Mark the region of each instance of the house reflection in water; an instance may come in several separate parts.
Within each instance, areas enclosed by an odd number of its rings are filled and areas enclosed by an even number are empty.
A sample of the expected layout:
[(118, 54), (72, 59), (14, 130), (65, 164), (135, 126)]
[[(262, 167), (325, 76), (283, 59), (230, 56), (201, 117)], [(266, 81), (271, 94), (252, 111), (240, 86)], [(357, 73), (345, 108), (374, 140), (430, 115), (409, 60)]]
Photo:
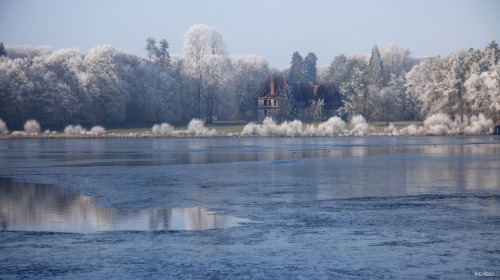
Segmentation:
[(200, 207), (142, 210), (122, 210), (102, 208), (93, 204), (91, 197), (76, 194), (66, 189), (52, 185), (17, 182), (9, 178), (0, 178), (0, 222), (1, 230), (26, 231), (42, 231), (61, 232), (90, 233), (102, 231), (121, 231), (125, 230), (134, 231), (181, 230), (198, 230), (221, 229), (236, 225), (245, 220), (227, 216), (222, 216)]

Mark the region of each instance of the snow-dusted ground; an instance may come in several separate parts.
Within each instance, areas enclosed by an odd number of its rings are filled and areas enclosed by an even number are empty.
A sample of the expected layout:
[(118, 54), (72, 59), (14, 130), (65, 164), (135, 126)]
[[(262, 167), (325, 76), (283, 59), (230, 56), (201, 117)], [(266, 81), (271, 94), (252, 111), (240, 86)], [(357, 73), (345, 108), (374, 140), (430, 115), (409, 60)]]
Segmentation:
[[(0, 278), (81, 279), (316, 279), (411, 279), (418, 278), (471, 279), (478, 272), (500, 273), (500, 136), (476, 137), (237, 138), (179, 139), (72, 139), (0, 140), (0, 176), (37, 184), (19, 184), (7, 179), (0, 180), (2, 230), (0, 234)], [(71, 225), (60, 230), (50, 229), (51, 224), (77, 223), (90, 222), (88, 230), (80, 231)], [(27, 227), (24, 231), (9, 231), (13, 219)], [(208, 229), (196, 227), (200, 219), (215, 226)], [(148, 218), (150, 227), (135, 227)], [(165, 227), (166, 224), (182, 223), (185, 227)], [(116, 230), (103, 226), (122, 225)]]

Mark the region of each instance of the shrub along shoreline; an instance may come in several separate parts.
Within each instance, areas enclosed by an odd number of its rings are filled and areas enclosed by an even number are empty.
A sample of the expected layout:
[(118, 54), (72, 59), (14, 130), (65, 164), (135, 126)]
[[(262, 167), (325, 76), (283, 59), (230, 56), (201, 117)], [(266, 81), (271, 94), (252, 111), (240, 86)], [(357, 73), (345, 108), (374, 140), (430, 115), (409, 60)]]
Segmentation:
[(262, 124), (248, 123), (241, 132), (223, 132), (205, 127), (203, 121), (198, 119), (191, 120), (186, 130), (177, 130), (168, 123), (156, 124), (152, 127), (150, 132), (108, 133), (103, 126), (95, 126), (88, 130), (79, 125), (67, 125), (63, 133), (47, 130), (41, 133), (41, 125), (35, 120), (29, 120), (25, 123), (24, 131), (14, 131), (10, 133), (5, 122), (0, 119), (0, 139), (63, 138), (199, 138), (222, 137), (336, 137), (359, 136), (435, 136), (458, 135), (488, 135), (493, 133), (494, 125), (492, 120), (487, 119), (482, 115), (474, 116), (467, 118), (462, 122), (453, 120), (445, 114), (439, 113), (428, 117), (421, 125), (411, 124), (403, 128), (397, 128), (394, 124), (390, 124), (382, 131), (377, 131), (374, 126), (369, 124), (362, 115), (354, 116), (348, 124), (338, 117), (333, 117), (326, 121), (318, 124), (304, 124), (298, 120), (279, 124), (270, 118), (266, 118)]

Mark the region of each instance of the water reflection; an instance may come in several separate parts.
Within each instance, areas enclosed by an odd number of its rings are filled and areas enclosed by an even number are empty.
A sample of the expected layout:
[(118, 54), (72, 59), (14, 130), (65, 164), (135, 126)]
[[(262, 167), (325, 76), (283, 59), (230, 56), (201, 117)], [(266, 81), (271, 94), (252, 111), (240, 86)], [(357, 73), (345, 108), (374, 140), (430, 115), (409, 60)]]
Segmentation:
[(190, 164), (203, 164), (258, 161), (272, 161), (305, 158), (334, 157), (369, 156), (388, 154), (489, 154), (500, 153), (500, 145), (496, 144), (434, 145), (401, 145), (396, 142), (392, 144), (381, 141), (375, 144), (369, 143), (356, 144), (340, 142), (335, 138), (335, 142), (328, 142), (324, 139), (319, 139), (316, 144), (313, 139), (294, 139), (294, 143), (288, 143), (289, 139), (285, 139), (281, 146), (274, 146), (268, 143), (266, 148), (251, 145), (243, 146), (231, 146), (215, 148), (207, 144), (202, 150), (201, 143), (196, 142), (194, 146), (189, 142), (184, 146), (174, 143), (165, 142), (161, 145), (154, 145), (162, 148), (144, 149), (138, 149), (134, 152), (126, 151), (109, 151), (97, 148), (94, 152), (56, 151), (49, 153), (41, 153), (18, 155), (8, 155), (0, 156), (0, 159), (23, 162), (38, 159), (53, 161), (52, 167), (76, 167), (131, 166), (152, 166)]
[(117, 231), (122, 230), (145, 231), (170, 230), (198, 230), (223, 229), (234, 226), (247, 220), (234, 217), (218, 215), (201, 207), (143, 210), (121, 210), (101, 208), (92, 203), (92, 197), (80, 195), (71, 192), (67, 189), (58, 187), (53, 185), (16, 182), (8, 178), (0, 178), (0, 222), (1, 230), (28, 231), (70, 232), (81, 233), (89, 233), (103, 231)]

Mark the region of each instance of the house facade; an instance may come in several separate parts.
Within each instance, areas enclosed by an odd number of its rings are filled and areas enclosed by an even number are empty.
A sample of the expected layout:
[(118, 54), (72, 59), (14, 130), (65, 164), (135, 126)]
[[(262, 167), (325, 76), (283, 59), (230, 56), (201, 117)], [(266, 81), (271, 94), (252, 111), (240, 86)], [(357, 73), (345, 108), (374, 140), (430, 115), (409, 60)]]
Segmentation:
[(261, 123), (267, 116), (276, 119), (279, 106), (279, 96), (285, 93), (287, 86), (291, 87), (298, 114), (298, 119), (304, 120), (307, 118), (309, 110), (313, 101), (318, 101), (319, 99), (323, 99), (325, 103), (324, 108), (324, 113), (326, 117), (333, 116), (338, 108), (340, 107), (340, 95), (335, 86), (331, 83), (321, 83), (315, 84), (311, 82), (306, 83), (298, 82), (291, 84), (287, 84), (286, 77), (282, 76), (276, 76), (272, 73), (266, 81), (258, 95), (258, 119)]

